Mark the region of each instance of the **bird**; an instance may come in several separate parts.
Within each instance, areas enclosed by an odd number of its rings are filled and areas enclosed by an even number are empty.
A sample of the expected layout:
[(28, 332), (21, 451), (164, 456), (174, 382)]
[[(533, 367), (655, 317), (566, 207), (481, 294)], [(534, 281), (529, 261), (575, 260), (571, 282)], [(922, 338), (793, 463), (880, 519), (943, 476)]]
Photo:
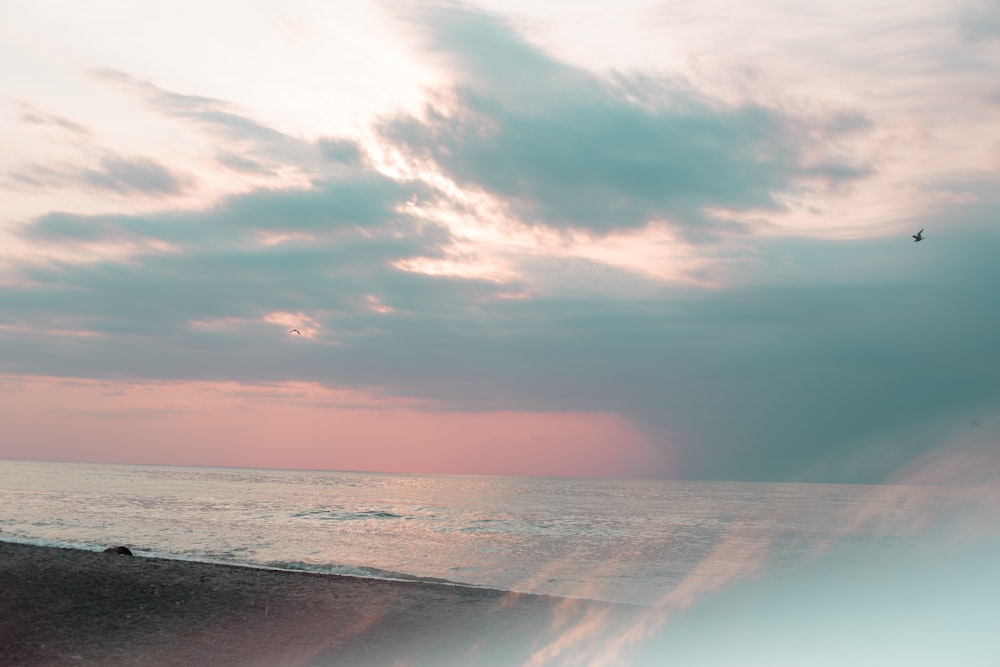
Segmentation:
[(922, 229), (916, 234), (911, 236), (914, 240), (914, 242), (919, 242), (923, 240), (923, 233), (924, 229)]
[(301, 336), (302, 335), (300, 331), (297, 329), (291, 329), (290, 328), (289, 333), (293, 333)]
[(973, 428), (983, 428), (982, 424), (980, 423), (978, 419), (974, 419), (970, 420), (970, 427)]

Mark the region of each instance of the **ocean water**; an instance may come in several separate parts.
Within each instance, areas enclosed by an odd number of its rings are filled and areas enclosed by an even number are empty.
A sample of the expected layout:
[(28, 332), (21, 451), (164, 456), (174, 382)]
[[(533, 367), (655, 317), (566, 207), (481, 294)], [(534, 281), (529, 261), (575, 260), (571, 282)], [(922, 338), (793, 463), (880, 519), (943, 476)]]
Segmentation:
[(0, 539), (92, 549), (125, 544), (138, 553), (175, 558), (389, 578), (438, 580), (493, 588), (652, 605), (688, 606), (700, 594), (759, 581), (788, 582), (818, 566), (825, 571), (865, 571), (905, 554), (925, 553), (946, 563), (955, 544), (997, 544), (1000, 499), (991, 488), (682, 482), (645, 480), (583, 480), (177, 467), (0, 461)]

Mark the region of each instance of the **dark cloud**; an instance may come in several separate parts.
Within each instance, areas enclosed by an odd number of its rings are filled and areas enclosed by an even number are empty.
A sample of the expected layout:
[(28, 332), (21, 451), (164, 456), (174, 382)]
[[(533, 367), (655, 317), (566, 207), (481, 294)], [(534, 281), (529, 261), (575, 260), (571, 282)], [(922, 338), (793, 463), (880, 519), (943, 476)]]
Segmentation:
[[(936, 245), (918, 255), (907, 237), (849, 242), (799, 240), (760, 249), (779, 263), (798, 256), (801, 264), (795, 274), (724, 290), (665, 290), (656, 298), (558, 297), (491, 304), (482, 319), (407, 328), (404, 336), (423, 352), (416, 358), (391, 345), (390, 333), (361, 340), (350, 351), (351, 374), (366, 375), (378, 357), (379, 382), (402, 394), (434, 398), (465, 409), (535, 409), (608, 410), (631, 416), (659, 441), (678, 443), (668, 457), (675, 467), (663, 473), (702, 478), (878, 482), (967, 422), (967, 413), (1000, 404), (1000, 363), (993, 352), (1000, 316), (992, 305), (1000, 272), (991, 255), (1000, 238), (989, 226), (948, 224), (943, 218), (921, 221), (936, 230)], [(812, 264), (844, 265), (845, 271), (813, 276)]]
[(434, 164), (459, 183), (488, 190), (507, 202), (515, 214), (529, 223), (605, 234), (617, 229), (642, 227), (654, 220), (664, 220), (692, 239), (735, 226), (708, 213), (709, 209), (746, 210), (781, 210), (781, 196), (817, 187), (839, 187), (870, 174), (870, 166), (841, 158), (826, 148), (869, 126), (861, 113), (831, 113), (825, 118), (798, 117), (779, 108), (750, 103), (728, 104), (699, 92), (681, 80), (618, 73), (603, 78), (550, 58), (526, 42), (501, 19), (470, 9), (452, 6), (419, 12), (414, 16), (431, 49), (444, 54), (461, 79), (418, 117), (401, 115), (386, 119), (379, 128), (385, 140), (403, 148), (416, 160)]
[[(369, 387), (391, 395), (427, 399), (454, 410), (607, 410), (631, 417), (667, 449), (672, 468), (648, 473), (703, 478), (851, 481), (878, 481), (937, 442), (972, 412), (1000, 403), (1000, 365), (994, 352), (1000, 317), (993, 305), (1000, 272), (993, 256), (1000, 237), (986, 222), (991, 206), (972, 207), (918, 222), (928, 228), (928, 241), (914, 245), (907, 236), (846, 242), (794, 239), (757, 243), (762, 262), (733, 287), (713, 290), (647, 285), (642, 297), (581, 292), (510, 301), (499, 296), (524, 286), (403, 272), (393, 265), (399, 258), (439, 256), (448, 236), (391, 215), (362, 227), (332, 223), (320, 242), (244, 246), (235, 230), (246, 200), (199, 214), (187, 232), (188, 251), (145, 256), (141, 262), (49, 265), (23, 269), (26, 287), (3, 290), (0, 307), (7, 323), (100, 331), (106, 335), (86, 339), (6, 332), (0, 370), (65, 375), (253, 381), (309, 380), (335, 387)], [(306, 313), (322, 325), (321, 338), (304, 345), (284, 346), (283, 331), (259, 319), (275, 310)], [(217, 330), (200, 330), (189, 322), (229, 318), (246, 324)], [(168, 219), (135, 220), (133, 226), (170, 227)], [(394, 310), (385, 314), (371, 310), (368, 294)], [(275, 213), (245, 228), (262, 229), (278, 218)]]

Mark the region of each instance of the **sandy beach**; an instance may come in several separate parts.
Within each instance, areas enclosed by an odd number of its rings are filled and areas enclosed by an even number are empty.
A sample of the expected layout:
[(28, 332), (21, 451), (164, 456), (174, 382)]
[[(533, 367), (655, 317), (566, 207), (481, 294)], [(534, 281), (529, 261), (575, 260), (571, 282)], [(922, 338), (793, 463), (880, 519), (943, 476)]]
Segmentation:
[(627, 632), (645, 608), (421, 582), (401, 582), (306, 573), (267, 570), (0, 542), (0, 665), (361, 665), (365, 666), (522, 665), (594, 664), (586, 655), (596, 657)]

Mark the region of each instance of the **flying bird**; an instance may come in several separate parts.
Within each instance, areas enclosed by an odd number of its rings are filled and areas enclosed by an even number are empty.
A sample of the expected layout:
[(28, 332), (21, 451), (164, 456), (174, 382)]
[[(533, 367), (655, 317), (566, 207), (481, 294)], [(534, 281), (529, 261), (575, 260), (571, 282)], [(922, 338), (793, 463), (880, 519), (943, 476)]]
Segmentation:
[(919, 242), (923, 240), (923, 233), (924, 229), (922, 229), (916, 234), (911, 236), (914, 240), (914, 242)]
[(974, 419), (970, 420), (970, 427), (973, 428), (983, 428), (982, 424), (980, 423), (978, 419)]
[(290, 328), (289, 333), (293, 333), (301, 336), (302, 335), (300, 331), (297, 329), (291, 329)]

